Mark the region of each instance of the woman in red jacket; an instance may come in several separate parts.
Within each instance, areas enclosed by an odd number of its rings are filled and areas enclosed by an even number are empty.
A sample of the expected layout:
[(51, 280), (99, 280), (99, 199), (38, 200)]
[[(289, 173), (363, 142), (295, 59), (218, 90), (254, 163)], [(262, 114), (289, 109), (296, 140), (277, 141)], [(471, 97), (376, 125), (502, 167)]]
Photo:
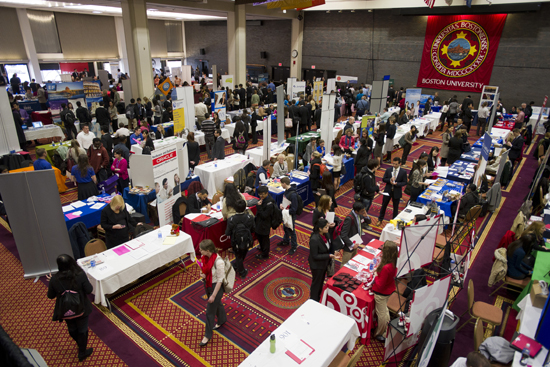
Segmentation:
[(390, 315), (387, 307), (387, 303), (390, 296), (396, 289), (395, 283), (395, 279), (397, 272), (396, 264), (398, 256), (397, 244), (392, 241), (385, 241), (383, 248), (381, 261), (376, 270), (376, 275), (372, 289), (372, 290), (375, 295), (375, 309), (378, 319), (378, 325), (374, 335), (376, 340), (384, 343), (388, 324), (390, 321)]

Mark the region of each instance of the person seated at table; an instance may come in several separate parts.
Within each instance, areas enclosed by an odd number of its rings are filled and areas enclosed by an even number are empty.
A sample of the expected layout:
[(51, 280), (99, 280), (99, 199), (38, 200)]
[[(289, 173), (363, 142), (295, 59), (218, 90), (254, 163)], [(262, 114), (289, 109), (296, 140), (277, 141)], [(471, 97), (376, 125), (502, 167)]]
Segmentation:
[(97, 187), (97, 179), (95, 173), (93, 169), (90, 165), (86, 154), (83, 154), (78, 157), (77, 165), (74, 165), (71, 170), (72, 181), (77, 183), (78, 189), (78, 200), (85, 200), (89, 197), (99, 195)]
[(435, 146), (431, 148), (431, 149), (427, 159), (428, 171), (429, 172), (433, 172), (439, 165), (439, 155), (440, 149)]
[(129, 137), (130, 135), (130, 131), (127, 127), (126, 129), (124, 122), (120, 122), (118, 126), (120, 126), (119, 127), (114, 134), (115, 139), (116, 138)]
[(141, 129), (138, 127), (137, 126), (133, 133), (130, 137), (130, 140), (132, 145), (137, 144), (139, 145), (143, 140), (143, 136), (141, 133)]
[(36, 153), (37, 158), (34, 162), (33, 164), (35, 172), (36, 171), (41, 170), (52, 169), (52, 165), (46, 160), (47, 154), (46, 150), (43, 148), (38, 148), (35, 153)]
[(396, 264), (398, 256), (397, 244), (392, 241), (386, 241), (383, 246), (380, 263), (376, 269), (376, 273), (372, 287), (372, 292), (374, 293), (375, 303), (375, 311), (378, 318), (378, 325), (376, 330), (374, 333), (375, 339), (383, 343), (385, 342), (385, 337), (390, 317), (389, 311), (387, 305), (388, 300), (392, 293), (396, 290), (395, 279), (397, 272)]
[(447, 156), (447, 160), (446, 162), (449, 167), (456, 161), (460, 158), (463, 150), (463, 145), (462, 132), (458, 130), (455, 135), (451, 137), (448, 144), (449, 148)]
[(315, 225), (309, 241), (309, 252), (308, 261), (312, 275), (312, 281), (310, 289), (310, 299), (318, 302), (320, 301), (326, 273), (331, 261), (334, 261), (335, 257), (334, 253), (335, 249), (332, 238), (329, 234), (330, 225), (326, 219), (320, 218)]
[(115, 195), (109, 204), (105, 206), (101, 212), (101, 218), (100, 225), (105, 231), (106, 245), (109, 249), (120, 245), (128, 241), (130, 233), (134, 232), (136, 226), (143, 225), (141, 222), (137, 223), (135, 219), (128, 213), (124, 200), (121, 195)]
[(187, 147), (189, 164), (189, 168), (193, 170), (200, 162), (200, 148), (199, 143), (195, 141), (195, 137), (194, 132), (189, 132), (187, 136)]
[(472, 183), (466, 187), (466, 192), (460, 200), (460, 202), (458, 214), (459, 218), (464, 218), (468, 212), (471, 208), (479, 203), (479, 198), (476, 185)]
[(208, 197), (208, 192), (205, 188), (195, 194), (188, 197), (187, 200), (188, 201), (187, 206), (186, 214), (195, 213), (199, 213), (203, 212), (208, 213), (211, 209), (211, 203)]
[(534, 233), (530, 233), (524, 236), (523, 235), (508, 246), (507, 253), (507, 264), (508, 262), (507, 276), (512, 278), (521, 280), (532, 275), (532, 267), (525, 263), (526, 257), (531, 253), (532, 245), (536, 240)]
[(243, 194), (239, 192), (236, 186), (232, 183), (226, 183), (223, 195), (222, 208), (222, 214), (225, 221), (237, 213), (235, 209), (237, 201), (242, 200), (246, 200)]
[(342, 150), (348, 154), (351, 154), (355, 149), (354, 150), (355, 143), (355, 139), (352, 135), (353, 133), (353, 129), (349, 129), (345, 130), (345, 135), (342, 136), (340, 140), (339, 145)]
[(326, 152), (325, 147), (325, 143), (323, 139), (319, 140), (319, 146), (317, 146), (317, 152), (320, 153), (321, 157), (324, 156), (325, 156)]
[(141, 121), (141, 126), (139, 127), (140, 131), (142, 134), (146, 131), (150, 131), (150, 127), (146, 119)]
[[(213, 160), (215, 161), (219, 159), (225, 159), (225, 141), (221, 135), (222, 135), (222, 133), (221, 129), (217, 129), (214, 133), (215, 139), (216, 139), (214, 145), (212, 155)], [(244, 150), (243, 153), (244, 155)]]
[(416, 202), (418, 197), (424, 190), (424, 186), (428, 186), (430, 184), (423, 182), (424, 178), (423, 171), (427, 164), (425, 160), (420, 159), (414, 162), (413, 161), (413, 166), (410, 173), (409, 177), (409, 181), (411, 185), (410, 189), (411, 191), (410, 198), (410, 202)]
[[(330, 212), (334, 212), (333, 200), (330, 196), (325, 194), (321, 196), (317, 205), (313, 212), (312, 225), (315, 226), (320, 218), (326, 219), (326, 215)], [(338, 216), (334, 215), (334, 222), (329, 224), (330, 229), (329, 231), (331, 238), (334, 238), (333, 235), (334, 230), (341, 220)]]
[(273, 177), (278, 177), (283, 176), (289, 173), (289, 169), (288, 164), (287, 164), (285, 155), (282, 153), (277, 156), (277, 161), (273, 166), (273, 174), (272, 172)]
[(369, 227), (370, 220), (367, 215), (364, 205), (360, 202), (353, 202), (352, 211), (345, 217), (340, 237), (343, 243), (343, 254), (341, 264), (343, 266), (352, 258), (356, 255), (358, 251), (359, 243), (354, 243), (350, 240), (356, 235), (362, 236), (363, 232), (363, 229), (368, 229)]
[(105, 181), (109, 175), (107, 171), (109, 167), (109, 156), (107, 150), (103, 146), (99, 138), (94, 138), (92, 146), (88, 150), (87, 154), (90, 164), (93, 168), (96, 175), (97, 175), (100, 182)]
[(311, 188), (314, 195), (316, 205), (319, 197), (317, 192), (320, 186), (321, 175), (320, 171), (322, 163), (321, 157), (321, 153), (317, 152), (312, 153), (313, 159), (311, 162), (309, 180), (310, 178)]
[(124, 188), (128, 187), (129, 183), (128, 166), (126, 159), (123, 157), (123, 153), (121, 149), (115, 149), (114, 154), (114, 159), (111, 168), (112, 173), (118, 175), (117, 185), (119, 194), (124, 192)]
[(254, 186), (257, 187), (261, 185), (262, 184), (267, 184), (269, 179), (269, 167), (271, 164), (270, 160), (264, 160), (258, 170), (256, 176), (256, 178)]

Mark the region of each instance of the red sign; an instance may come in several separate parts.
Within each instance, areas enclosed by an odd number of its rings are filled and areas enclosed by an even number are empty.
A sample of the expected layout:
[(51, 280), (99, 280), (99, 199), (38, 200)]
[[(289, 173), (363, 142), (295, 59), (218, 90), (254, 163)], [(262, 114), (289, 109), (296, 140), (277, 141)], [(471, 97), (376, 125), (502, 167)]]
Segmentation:
[(173, 151), (169, 153), (158, 157), (155, 159), (153, 159), (153, 166), (155, 166), (171, 159), (175, 158), (177, 153), (175, 152), (177, 151)]
[(417, 86), (428, 88), (477, 92), (481, 92), (484, 85), (489, 84), (493, 66), (496, 56), (501, 35), (506, 19), (506, 14), (495, 14), (491, 15), (443, 16), (429, 16), (425, 39), (423, 54)]
[(315, 65), (312, 65), (311, 68), (314, 69), (315, 69)]

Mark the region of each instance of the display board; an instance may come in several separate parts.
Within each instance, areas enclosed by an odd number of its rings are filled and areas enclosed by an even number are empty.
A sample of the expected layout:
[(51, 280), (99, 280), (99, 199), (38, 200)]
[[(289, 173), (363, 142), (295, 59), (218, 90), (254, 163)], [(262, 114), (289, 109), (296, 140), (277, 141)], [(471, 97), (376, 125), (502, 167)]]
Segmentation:
[(279, 147), (285, 140), (285, 133), (284, 128), (285, 130), (284, 121), (285, 118), (284, 113), (284, 101), (285, 97), (284, 92), (284, 85), (280, 85), (276, 87), (277, 99), (277, 106), (281, 106), (277, 114), (277, 140)]
[[(332, 142), (334, 138), (334, 128), (333, 130), (334, 122), (334, 106), (336, 97), (336, 93), (325, 93), (323, 97), (324, 103), (322, 104), (321, 119), (321, 139), (325, 141), (325, 147), (327, 147), (326, 151), (330, 153), (330, 147)], [(308, 159), (312, 159), (309, 156)]]
[(188, 82), (191, 86), (191, 82), (195, 79), (192, 79), (192, 66), (190, 65), (182, 65), (181, 69), (182, 71), (182, 77), (181, 75), (182, 82)]
[(185, 120), (185, 102), (180, 100), (176, 100), (172, 102), (173, 108), (173, 114), (174, 130), (174, 134), (176, 135), (180, 135), (186, 127)]
[(418, 365), (418, 367), (427, 367), (429, 363), (437, 342), (440, 332), (445, 316), (445, 311), (447, 307), (447, 302), (445, 302), (435, 323), (432, 327), (431, 333), (429, 333), (429, 337), (425, 344), (425, 346), (422, 352)]
[(233, 75), (222, 75), (221, 78), (221, 86), (233, 90), (234, 88), (234, 79)]
[(263, 126), (263, 144), (262, 163), (263, 161), (264, 160), (268, 160), (270, 159), (271, 147), (271, 115), (268, 115), (264, 120), (260, 122)]
[(337, 91), (336, 84), (336, 79), (334, 78), (331, 78), (327, 79), (327, 87), (326, 92), (329, 93), (335, 92)]
[(286, 92), (290, 99), (294, 99), (291, 97), (293, 96), (293, 92), (292, 90), (293, 84), (297, 79), (294, 77), (290, 77), (288, 78), (287, 79), (287, 90)]
[(212, 111), (218, 113), (218, 116), (221, 122), (226, 122), (226, 92), (224, 91), (217, 91), (210, 94), (213, 94), (212, 103)]
[(154, 180), (154, 186), (157, 193), (157, 206), (160, 226), (168, 225), (173, 223), (172, 208), (177, 198), (181, 196), (180, 174), (179, 167), (177, 145), (170, 145), (170, 146), (159, 148), (151, 152), (151, 156)]
[(291, 99), (297, 100), (301, 97), (305, 98), (306, 81), (294, 81), (292, 85), (292, 92)]
[(429, 313), (438, 308), (442, 307), (446, 302), (451, 281), (451, 276), (450, 274), (442, 278), (433, 282), (433, 283), (420, 288), (415, 291), (410, 309), (410, 326), (407, 335), (409, 337), (421, 331), (422, 324)]
[(323, 82), (321, 81), (315, 81), (313, 85), (312, 96), (313, 94), (313, 99), (318, 103), (320, 103), (322, 99), (323, 93)]
[(405, 103), (413, 106), (416, 105), (417, 101), (421, 101), (422, 89), (420, 88), (407, 88), (406, 91), (405, 99)]
[(357, 83), (358, 81), (358, 77), (350, 76), (336, 75), (336, 82), (341, 83), (345, 83), (349, 82), (351, 84)]
[(484, 102), (487, 102), (487, 107), (490, 108), (499, 100), (495, 99), (499, 90), (499, 86), (486, 86), (488, 85), (484, 86), (481, 95), (479, 104), (478, 109), (479, 110)]
[(192, 86), (181, 87), (175, 88), (176, 94), (176, 101), (183, 101), (184, 116), (186, 129), (189, 129), (195, 125), (194, 95), (194, 90)]
[(397, 265), (398, 277), (405, 275), (412, 271), (420, 268), (432, 262), (440, 220), (439, 215), (417, 223), (414, 223), (404, 228), (401, 237), (399, 257), (397, 261)]

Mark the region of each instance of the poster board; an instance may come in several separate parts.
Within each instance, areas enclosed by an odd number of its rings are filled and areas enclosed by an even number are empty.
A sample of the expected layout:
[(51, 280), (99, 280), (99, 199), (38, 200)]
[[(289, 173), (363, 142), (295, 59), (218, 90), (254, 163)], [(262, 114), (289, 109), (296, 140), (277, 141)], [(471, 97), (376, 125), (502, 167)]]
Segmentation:
[(445, 302), (438, 317), (436, 323), (432, 327), (429, 334), (429, 339), (425, 343), (425, 345), (422, 351), (420, 359), (418, 365), (420, 367), (427, 367), (429, 363), (437, 342), (441, 329), (446, 314), (445, 311), (447, 307), (447, 302)]
[(221, 78), (221, 86), (226, 88), (226, 89), (228, 88), (232, 90), (234, 89), (234, 79), (233, 75), (222, 75)]
[[(271, 147), (271, 115), (268, 115), (264, 120), (259, 123), (263, 123), (263, 138), (262, 163), (263, 161), (264, 160), (268, 160), (270, 159)], [(291, 168), (289, 167), (289, 169), (293, 169)]]
[(191, 86), (191, 82), (195, 79), (192, 79), (192, 66), (190, 65), (182, 65), (181, 70), (182, 74), (181, 76), (182, 82), (188, 82)]
[(478, 109), (479, 110), (484, 102), (487, 102), (487, 107), (490, 108), (492, 107), (494, 103), (498, 101), (498, 97), (499, 87), (497, 86), (492, 86), (485, 85), (483, 88), (481, 95), (479, 104)]
[(406, 88), (405, 104), (414, 105), (412, 106), (416, 105), (417, 101), (421, 101), (422, 89), (420, 88)]
[(336, 92), (336, 79), (334, 78), (331, 78), (327, 79), (327, 87), (326, 91), (327, 93)]
[[(325, 93), (323, 98), (325, 101), (322, 106), (321, 117), (321, 139), (325, 141), (325, 146), (330, 147), (332, 142), (334, 138), (334, 133), (333, 129), (334, 125), (334, 105), (336, 97), (336, 93), (331, 93), (329, 94)], [(330, 148), (327, 148), (326, 151), (330, 153)]]
[(175, 88), (176, 94), (176, 100), (183, 102), (184, 115), (186, 128), (188, 129), (195, 125), (194, 95), (194, 91), (193, 86), (187, 86)]
[(210, 94), (213, 94), (212, 103), (212, 111), (218, 113), (218, 116), (221, 122), (226, 122), (226, 92), (224, 91), (217, 91)]
[(315, 81), (313, 85), (312, 95), (315, 102), (320, 103), (322, 99), (323, 93), (323, 82), (321, 81)]
[(397, 263), (398, 278), (409, 273), (409, 272), (420, 268), (432, 262), (440, 220), (440, 215), (434, 217), (405, 227), (402, 233), (400, 245), (400, 251)]
[(174, 134), (176, 135), (180, 135), (186, 127), (185, 120), (185, 102), (180, 100), (175, 100), (177, 101), (173, 101), (173, 114), (174, 130)]
[(294, 81), (292, 85), (292, 92), (291, 99), (293, 99), (297, 101), (300, 97), (305, 97), (306, 82), (304, 81)]
[[(280, 113), (277, 113), (277, 141), (279, 146), (286, 140), (285, 135), (284, 128), (285, 130), (284, 121), (285, 117), (284, 114), (284, 107), (279, 108)], [(276, 88), (277, 106), (284, 106), (284, 102), (285, 97), (284, 92), (284, 85), (280, 85)], [(269, 141), (272, 139), (268, 139)]]
[(407, 338), (421, 331), (422, 324), (429, 313), (438, 308), (442, 307), (446, 302), (451, 282), (451, 276), (450, 274), (430, 284), (420, 288), (415, 291), (410, 309), (410, 325), (407, 336)]
[(181, 196), (180, 191), (180, 175), (178, 157), (178, 153), (176, 144), (157, 149), (151, 152), (151, 156), (155, 189), (157, 193), (157, 206), (160, 226), (168, 225), (173, 223), (172, 207), (179, 196)]

